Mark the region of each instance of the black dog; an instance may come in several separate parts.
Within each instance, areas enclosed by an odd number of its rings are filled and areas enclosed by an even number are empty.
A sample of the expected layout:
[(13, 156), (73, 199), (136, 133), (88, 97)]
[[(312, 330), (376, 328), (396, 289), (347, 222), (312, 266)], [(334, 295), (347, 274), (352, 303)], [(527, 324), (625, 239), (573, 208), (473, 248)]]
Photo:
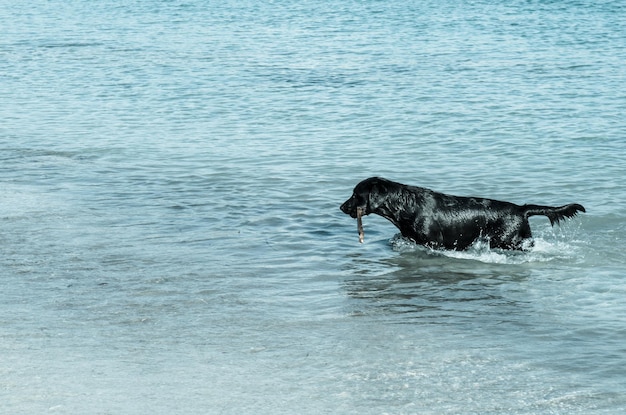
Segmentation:
[(559, 207), (532, 205), (520, 206), (512, 203), (482, 198), (462, 197), (443, 194), (424, 188), (405, 185), (381, 178), (374, 177), (362, 181), (355, 188), (352, 196), (340, 207), (343, 212), (358, 220), (360, 237), (362, 241), (361, 215), (375, 213), (389, 220), (407, 237), (419, 244), (434, 248), (461, 250), (465, 249), (478, 239), (484, 238), (489, 241), (490, 248), (523, 249), (523, 241), (532, 237), (528, 216), (543, 215), (548, 217), (552, 225), (565, 218), (574, 217), (578, 211), (586, 212), (581, 204), (571, 204)]

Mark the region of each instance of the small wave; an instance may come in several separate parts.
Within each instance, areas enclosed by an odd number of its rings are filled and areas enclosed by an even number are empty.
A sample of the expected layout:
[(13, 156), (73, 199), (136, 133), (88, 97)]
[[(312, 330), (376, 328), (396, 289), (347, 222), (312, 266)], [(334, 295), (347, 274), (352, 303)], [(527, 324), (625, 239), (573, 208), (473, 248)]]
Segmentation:
[(502, 264), (518, 264), (573, 259), (576, 255), (576, 251), (575, 247), (565, 242), (559, 241), (551, 241), (541, 238), (534, 238), (533, 243), (529, 243), (524, 251), (496, 249), (491, 248), (486, 240), (478, 240), (467, 249), (463, 251), (459, 251), (440, 249), (434, 249), (422, 246), (415, 243), (409, 239), (397, 234), (390, 241), (393, 250), (399, 252), (424, 252), (430, 255), (443, 256), (451, 258), (477, 261), (485, 263)]
[(104, 44), (100, 42), (76, 42), (68, 41), (70, 42), (47, 43), (42, 44), (41, 47), (49, 49), (58, 48), (75, 48), (92, 47), (101, 46)]

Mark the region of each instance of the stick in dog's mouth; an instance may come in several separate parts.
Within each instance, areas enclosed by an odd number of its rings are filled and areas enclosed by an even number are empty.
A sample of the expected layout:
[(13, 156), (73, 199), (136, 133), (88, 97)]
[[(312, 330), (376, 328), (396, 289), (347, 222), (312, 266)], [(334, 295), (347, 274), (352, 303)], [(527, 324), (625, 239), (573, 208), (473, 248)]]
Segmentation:
[(359, 207), (357, 207), (357, 228), (359, 236), (359, 242), (362, 243), (364, 242), (364, 232), (362, 222), (363, 209)]

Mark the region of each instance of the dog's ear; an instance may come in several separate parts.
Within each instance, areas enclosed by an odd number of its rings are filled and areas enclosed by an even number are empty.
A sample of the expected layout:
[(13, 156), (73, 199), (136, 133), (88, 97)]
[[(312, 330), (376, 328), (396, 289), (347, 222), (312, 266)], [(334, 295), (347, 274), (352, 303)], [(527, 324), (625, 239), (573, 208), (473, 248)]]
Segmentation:
[(378, 208), (383, 202), (386, 198), (389, 190), (386, 182), (378, 178), (374, 178), (370, 184), (370, 188), (368, 193), (367, 200), (368, 213), (370, 213)]
[(374, 179), (371, 184), (370, 194), (374, 193), (375, 194), (380, 194), (382, 195), (387, 193), (388, 191), (387, 184), (382, 180), (378, 178)]

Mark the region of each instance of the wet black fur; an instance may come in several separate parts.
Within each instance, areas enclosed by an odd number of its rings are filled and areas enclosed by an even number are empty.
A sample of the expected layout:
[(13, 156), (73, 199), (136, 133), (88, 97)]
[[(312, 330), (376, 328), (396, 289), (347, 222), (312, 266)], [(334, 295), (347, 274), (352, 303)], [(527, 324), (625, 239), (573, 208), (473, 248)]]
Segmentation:
[(478, 239), (486, 239), (492, 248), (512, 249), (521, 250), (525, 246), (524, 241), (533, 238), (527, 217), (535, 215), (546, 215), (553, 225), (563, 219), (575, 216), (578, 211), (586, 212), (581, 204), (572, 204), (556, 207), (533, 205), (518, 205), (508, 202), (482, 198), (453, 196), (440, 193), (424, 188), (406, 185), (373, 176), (357, 184), (351, 197), (340, 206), (341, 210), (353, 218), (357, 218), (357, 207), (363, 208), (363, 215), (374, 213), (384, 217), (391, 221), (403, 235), (419, 244), (434, 248), (464, 250)]

